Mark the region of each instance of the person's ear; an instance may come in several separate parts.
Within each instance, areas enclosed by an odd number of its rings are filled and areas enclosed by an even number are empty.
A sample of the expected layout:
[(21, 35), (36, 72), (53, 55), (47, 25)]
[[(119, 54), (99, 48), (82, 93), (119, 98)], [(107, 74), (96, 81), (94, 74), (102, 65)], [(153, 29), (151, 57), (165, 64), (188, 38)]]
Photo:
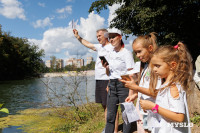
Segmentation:
[(122, 40), (122, 36), (120, 35), (119, 34), (120, 40)]
[(175, 70), (175, 69), (177, 65), (178, 64), (174, 61), (173, 60), (170, 64), (171, 69), (174, 70)]
[(153, 52), (153, 45), (149, 45), (149, 47), (148, 48), (150, 53)]

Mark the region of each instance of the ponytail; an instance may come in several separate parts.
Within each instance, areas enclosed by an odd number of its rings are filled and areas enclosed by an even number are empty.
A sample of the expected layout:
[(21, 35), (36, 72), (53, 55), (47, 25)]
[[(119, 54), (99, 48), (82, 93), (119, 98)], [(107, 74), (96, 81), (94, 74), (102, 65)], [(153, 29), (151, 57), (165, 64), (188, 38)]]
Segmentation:
[[(173, 61), (177, 63), (176, 67), (173, 70), (172, 68), (173, 74), (173, 76), (168, 84), (168, 86), (171, 86), (177, 83), (181, 84), (182, 86), (185, 90), (189, 88), (189, 85), (192, 80), (193, 74), (192, 62), (192, 58), (186, 47), (183, 43), (179, 42), (176, 46), (167, 45), (161, 46), (154, 52), (153, 57), (158, 57), (162, 59), (163, 61), (169, 65)], [(150, 89), (155, 92), (156, 85), (155, 82), (158, 77), (156, 76), (155, 75), (153, 71), (151, 73), (152, 78), (151, 76), (150, 81)], [(151, 68), (154, 66), (150, 65)]]

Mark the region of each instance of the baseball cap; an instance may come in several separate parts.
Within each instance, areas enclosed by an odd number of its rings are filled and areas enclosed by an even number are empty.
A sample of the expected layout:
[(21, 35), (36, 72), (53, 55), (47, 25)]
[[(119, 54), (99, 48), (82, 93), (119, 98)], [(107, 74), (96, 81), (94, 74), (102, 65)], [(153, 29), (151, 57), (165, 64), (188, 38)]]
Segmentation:
[(116, 34), (116, 33), (120, 35), (122, 35), (122, 33), (119, 29), (113, 28), (112, 29), (108, 29), (108, 32), (104, 33), (104, 37), (109, 38), (109, 35), (112, 34)]

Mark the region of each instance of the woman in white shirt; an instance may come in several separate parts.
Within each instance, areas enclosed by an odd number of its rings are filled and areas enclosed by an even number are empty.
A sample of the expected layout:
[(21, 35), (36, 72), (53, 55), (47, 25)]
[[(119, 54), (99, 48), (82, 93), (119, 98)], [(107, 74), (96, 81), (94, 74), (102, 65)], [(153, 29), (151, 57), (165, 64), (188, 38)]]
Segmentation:
[[(124, 44), (122, 40), (122, 36), (120, 31), (116, 29), (113, 29), (109, 32), (104, 34), (105, 37), (109, 38), (110, 43), (114, 46), (114, 50), (110, 52), (109, 56), (105, 57), (108, 61), (109, 65), (108, 66), (105, 62), (104, 67), (106, 67), (106, 72), (110, 79), (108, 96), (107, 97), (107, 120), (106, 124), (105, 133), (112, 133), (114, 132), (116, 115), (119, 103), (125, 102), (125, 100), (128, 96), (133, 94), (133, 91), (126, 88), (125, 89), (124, 85), (118, 80), (121, 79), (121, 75), (127, 74), (129, 70), (133, 69), (134, 63), (133, 57), (131, 52), (125, 48), (124, 49)], [(123, 133), (130, 133), (131, 131), (131, 125), (130, 123), (126, 125), (127, 124), (123, 123)], [(121, 105), (121, 109), (122, 113), (124, 111), (124, 107), (122, 106)]]

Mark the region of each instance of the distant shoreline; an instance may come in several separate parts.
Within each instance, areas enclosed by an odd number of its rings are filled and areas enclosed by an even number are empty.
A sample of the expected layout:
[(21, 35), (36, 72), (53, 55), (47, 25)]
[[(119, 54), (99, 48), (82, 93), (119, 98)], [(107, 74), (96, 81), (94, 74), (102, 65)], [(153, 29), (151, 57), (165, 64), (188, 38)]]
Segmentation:
[(78, 72), (74, 71), (62, 72), (46, 73), (41, 74), (41, 77), (45, 78), (46, 77), (61, 77), (76, 76), (94, 76), (95, 74), (95, 70), (89, 70), (87, 71), (82, 71)]

